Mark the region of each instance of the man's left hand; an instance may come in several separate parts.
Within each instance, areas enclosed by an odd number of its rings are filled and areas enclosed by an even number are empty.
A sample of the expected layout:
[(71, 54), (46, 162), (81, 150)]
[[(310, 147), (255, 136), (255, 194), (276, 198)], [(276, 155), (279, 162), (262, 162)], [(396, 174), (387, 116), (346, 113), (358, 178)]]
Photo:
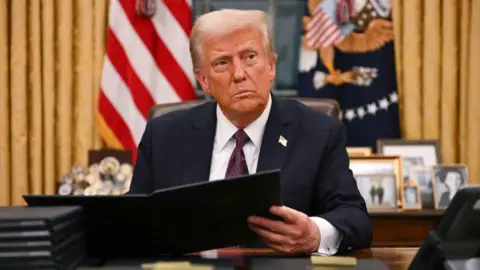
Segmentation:
[(305, 214), (294, 209), (283, 206), (274, 206), (270, 208), (270, 212), (274, 215), (281, 217), (284, 221), (271, 220), (267, 218), (254, 216), (249, 217), (248, 221), (250, 225), (251, 230), (258, 234), (270, 247), (280, 252), (291, 254), (302, 253), (312, 253), (317, 251), (321, 238), (318, 226)]

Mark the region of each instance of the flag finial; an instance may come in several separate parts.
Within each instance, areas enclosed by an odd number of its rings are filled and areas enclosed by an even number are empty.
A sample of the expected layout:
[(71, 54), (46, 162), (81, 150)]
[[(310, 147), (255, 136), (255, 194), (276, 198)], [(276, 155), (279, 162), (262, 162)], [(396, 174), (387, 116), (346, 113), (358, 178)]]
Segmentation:
[(149, 18), (153, 17), (156, 13), (157, 7), (157, 0), (136, 0), (136, 12), (138, 16)]

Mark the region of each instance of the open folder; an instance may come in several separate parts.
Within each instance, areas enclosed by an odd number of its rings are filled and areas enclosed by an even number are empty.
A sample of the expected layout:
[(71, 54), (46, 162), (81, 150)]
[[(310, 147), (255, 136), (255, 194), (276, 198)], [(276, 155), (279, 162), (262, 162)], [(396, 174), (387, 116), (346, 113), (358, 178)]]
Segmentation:
[(265, 172), (222, 180), (205, 182), (159, 190), (147, 195), (97, 196), (24, 195), (24, 199), (30, 207), (40, 206), (81, 205), (84, 209), (85, 220), (84, 228), (87, 233), (87, 252), (89, 257), (105, 258), (146, 257), (164, 255), (176, 255), (237, 245), (244, 245), (258, 238), (248, 227), (247, 218), (252, 215), (270, 217), (269, 208), (273, 205), (282, 205), (280, 170)]

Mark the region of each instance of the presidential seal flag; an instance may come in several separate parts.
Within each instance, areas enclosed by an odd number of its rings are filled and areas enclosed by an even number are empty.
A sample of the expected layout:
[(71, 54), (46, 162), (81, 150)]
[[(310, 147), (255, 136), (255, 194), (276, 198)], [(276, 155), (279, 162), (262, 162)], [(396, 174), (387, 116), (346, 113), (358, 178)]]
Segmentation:
[(395, 70), (393, 25), (391, 19), (391, 0), (307, 0), (303, 22), (303, 29), (298, 70), (299, 96), (304, 97), (329, 98), (337, 100), (341, 107), (341, 118), (347, 129), (347, 146), (368, 146), (375, 149), (377, 139), (384, 138), (399, 138), (400, 134), (396, 77)]

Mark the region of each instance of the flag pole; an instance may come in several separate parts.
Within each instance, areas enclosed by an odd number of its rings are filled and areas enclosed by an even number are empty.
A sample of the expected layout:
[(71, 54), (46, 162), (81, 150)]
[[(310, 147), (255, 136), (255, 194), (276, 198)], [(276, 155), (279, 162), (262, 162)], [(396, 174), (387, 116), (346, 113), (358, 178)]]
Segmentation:
[[(268, 12), (270, 22), (269, 22), (272, 40), (271, 39), (272, 45), (272, 47), (275, 48), (275, 27), (276, 19), (275, 21), (276, 7), (276, 0), (268, 0), (268, 9), (267, 14)], [(272, 91), (276, 92), (276, 80), (273, 80), (272, 85)]]

